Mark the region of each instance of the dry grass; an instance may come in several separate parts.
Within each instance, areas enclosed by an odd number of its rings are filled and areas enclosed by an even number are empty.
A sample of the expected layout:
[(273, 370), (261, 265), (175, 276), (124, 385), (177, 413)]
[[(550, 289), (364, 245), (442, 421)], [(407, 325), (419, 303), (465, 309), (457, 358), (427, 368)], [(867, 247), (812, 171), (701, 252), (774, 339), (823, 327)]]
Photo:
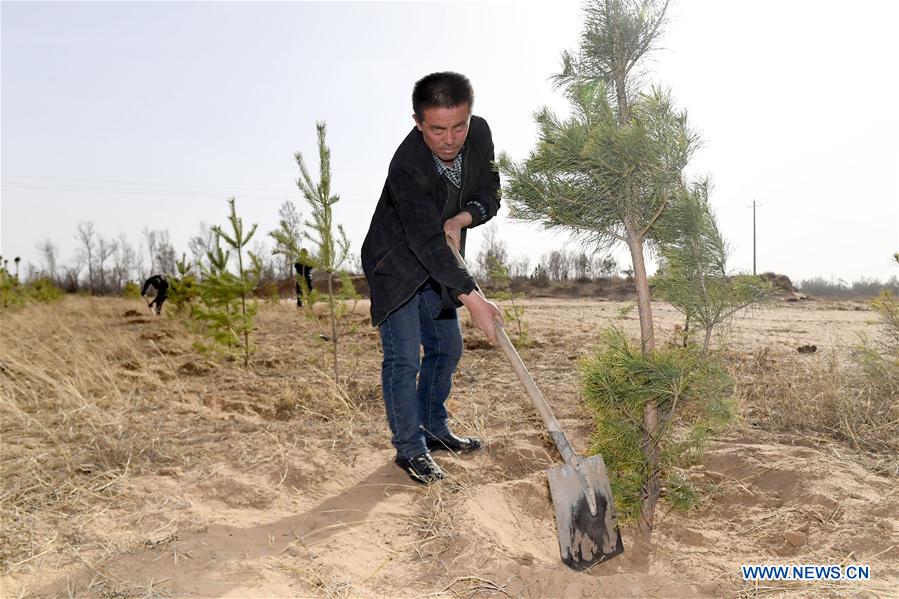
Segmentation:
[[(264, 306), (259, 351), (250, 370), (197, 353), (180, 322), (133, 311), (134, 304), (121, 300), (69, 296), (55, 305), (33, 304), (0, 317), (0, 422), (3, 436), (0, 502), (3, 532), (0, 536), (0, 574), (8, 574), (41, 567), (45, 560), (84, 565), (85, 558), (100, 562), (147, 543), (156, 524), (150, 519), (128, 531), (104, 532), (98, 523), (127, 504), (131, 513), (142, 513), (152, 498), (128, 496), (126, 481), (148, 474), (214, 471), (224, 458), (238, 467), (276, 470), (286, 475), (289, 464), (301, 459), (309, 439), (328, 439), (336, 451), (354, 444), (356, 437), (380, 425), (376, 383), (362, 376), (350, 385), (336, 385), (317, 362), (326, 363), (322, 345), (307, 341), (312, 326), (282, 306)], [(97, 574), (96, 580), (117, 588), (124, 584)], [(355, 356), (348, 351), (344, 372), (351, 370)], [(223, 442), (236, 432), (242, 435), (240, 444)], [(303, 430), (298, 430), (292, 420), (303, 418)]]
[(810, 436), (821, 435), (847, 442), (855, 448), (870, 453), (879, 464), (874, 469), (880, 473), (899, 475), (899, 380), (899, 364), (894, 359), (874, 353), (869, 349), (858, 349), (847, 359), (841, 360), (835, 351), (805, 356), (776, 354), (765, 348), (755, 352), (751, 358), (736, 365), (737, 391), (746, 418), (750, 424), (771, 430), (796, 432)]
[[(69, 297), (54, 306), (33, 306), (0, 317), (0, 423), (2, 430), (0, 569), (16, 584), (29, 584), (8, 593), (155, 597), (186, 592), (169, 570), (130, 571), (123, 564), (144, 551), (168, 563), (191, 539), (205, 541), (204, 526), (222, 521), (217, 509), (236, 509), (261, 520), (294, 509), (307, 511), (350, 492), (378, 504), (355, 485), (360, 461), (379, 477), (362, 486), (377, 486), (390, 464), (371, 459), (371, 452), (389, 453), (389, 437), (378, 384), (380, 356), (377, 334), (362, 314), (344, 339), (340, 368), (349, 383), (332, 384), (328, 346), (317, 339), (317, 328), (289, 305), (260, 306), (251, 369), (197, 352), (180, 323), (142, 313), (125, 317), (126, 310), (141, 306), (121, 300)], [(482, 485), (523, 479), (558, 460), (540, 422), (502, 359), (492, 350), (469, 350), (456, 376), (451, 427), (461, 434), (481, 436), (487, 450), (474, 457), (438, 456), (453, 478), (440, 484), (396, 495), (400, 473), (392, 471), (384, 506), (371, 519), (367, 538), (381, 551), (361, 575), (340, 569), (341, 553), (355, 542), (326, 534), (305, 544), (299, 536), (289, 549), (251, 563), (291, 583), (291, 592), (334, 597), (387, 596), (401, 580), (405, 594), (427, 597), (503, 596), (512, 573), (485, 567), (485, 548), (474, 545), (470, 517)], [(737, 367), (748, 419), (771, 429), (804, 427), (808, 435), (836, 436), (864, 448), (867, 439), (896, 437), (875, 409), (840, 408), (849, 428), (835, 418), (822, 429), (819, 419), (837, 406), (838, 391), (856, 384), (846, 363), (836, 379), (823, 357), (759, 354)], [(562, 336), (550, 316), (565, 323), (579, 306), (550, 303), (527, 312), (548, 318), (534, 339), (553, 339), (522, 351), (566, 427), (586, 440), (585, 411), (576, 400), (574, 358), (592, 339), (592, 324)], [(206, 495), (220, 483), (234, 483), (231, 503)], [(795, 407), (796, 397), (815, 404), (809, 414)], [(233, 568), (247, 567), (246, 558), (235, 558)], [(52, 591), (36, 586), (52, 582)]]
[[(58, 305), (32, 305), (0, 319), (0, 415), (3, 431), (3, 458), (0, 470), (4, 483), (0, 503), (4, 529), (0, 549), (1, 568), (5, 573), (51, 551), (76, 546), (86, 519), (113, 500), (120, 482), (132, 475), (168, 464), (172, 460), (167, 456), (151, 411), (162, 403), (153, 399), (160, 390), (172, 388), (165, 383), (166, 373), (151, 356), (142, 354), (109, 324), (109, 307), (99, 302), (76, 297)], [(175, 399), (166, 392), (165, 403)]]

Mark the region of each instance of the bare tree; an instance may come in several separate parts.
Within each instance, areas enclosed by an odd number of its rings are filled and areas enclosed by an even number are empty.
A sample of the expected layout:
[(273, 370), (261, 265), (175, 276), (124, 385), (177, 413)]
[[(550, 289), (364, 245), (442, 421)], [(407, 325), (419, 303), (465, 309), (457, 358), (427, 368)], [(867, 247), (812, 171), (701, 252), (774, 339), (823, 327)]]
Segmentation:
[(573, 257), (572, 253), (563, 249), (559, 251), (560, 257), (560, 280), (567, 280), (571, 278), (571, 274), (573, 267)]
[(40, 254), (43, 261), (43, 272), (53, 281), (57, 281), (57, 248), (49, 238), (47, 238), (35, 247)]
[(559, 250), (553, 250), (548, 255), (544, 255), (543, 259), (541, 259), (541, 263), (545, 264), (550, 278), (553, 281), (558, 281), (562, 280), (563, 259), (562, 254)]
[(499, 269), (507, 269), (508, 253), (506, 245), (499, 237), (496, 222), (492, 222), (484, 228), (484, 235), (480, 251), (477, 257), (477, 262), (480, 274), (487, 279), (494, 279), (493, 274)]
[(116, 244), (115, 240), (109, 240), (100, 235), (97, 236), (96, 257), (96, 265), (98, 284), (98, 290), (101, 294), (109, 292), (106, 276), (106, 262), (116, 251)]
[(584, 252), (580, 252), (573, 257), (573, 266), (575, 279), (580, 282), (589, 281), (591, 273), (592, 261), (588, 255)]
[(176, 262), (177, 260), (177, 255), (170, 241), (169, 230), (149, 230), (146, 226), (142, 232), (148, 252), (150, 261), (150, 275), (159, 273), (174, 274), (177, 272)]
[(530, 265), (530, 258), (525, 255), (515, 257), (511, 262), (510, 269), (513, 278), (527, 278), (530, 273), (529, 267)]
[(188, 247), (192, 255), (195, 273), (201, 273), (210, 266), (209, 261), (209, 255), (214, 253), (216, 242), (215, 234), (211, 226), (201, 221), (197, 235), (191, 237), (188, 243)]
[(64, 290), (71, 293), (75, 293), (80, 289), (79, 282), (80, 274), (83, 268), (83, 262), (77, 259), (74, 263), (62, 266), (61, 269), (62, 273), (61, 280)]
[[(302, 248), (303, 231), (302, 233), (303, 222), (301, 214), (291, 200), (285, 200), (279, 209), (280, 237), (274, 237), (276, 243), (272, 253), (279, 256), (278, 272), (279, 278), (292, 280), (294, 276), (294, 261), (293, 252), (298, 251)], [(285, 240), (298, 240), (294, 249), (285, 245)]]
[[(134, 247), (125, 234), (120, 234), (115, 243), (115, 250), (113, 257), (112, 279), (115, 293), (120, 294), (127, 282), (131, 280), (132, 272), (137, 266), (137, 257)], [(140, 273), (136, 272), (136, 278), (140, 278)]]
[(158, 248), (157, 232), (150, 230), (145, 226), (142, 233), (148, 254), (149, 262), (149, 270), (148, 275), (151, 276), (157, 272), (156, 265), (156, 259)]
[(76, 238), (81, 242), (82, 246), (79, 251), (80, 257), (80, 261), (88, 267), (88, 282), (91, 295), (95, 292), (94, 266), (95, 240), (95, 229), (93, 221), (81, 221), (77, 227), (77, 234)]

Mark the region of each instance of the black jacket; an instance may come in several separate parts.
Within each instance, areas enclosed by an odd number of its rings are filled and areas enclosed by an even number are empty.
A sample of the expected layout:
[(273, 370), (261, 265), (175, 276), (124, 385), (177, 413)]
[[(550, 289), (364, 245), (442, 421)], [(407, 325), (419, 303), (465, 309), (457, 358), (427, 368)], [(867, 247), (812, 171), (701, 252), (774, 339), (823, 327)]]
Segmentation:
[[(372, 324), (379, 326), (390, 313), (406, 302), (430, 277), (454, 295), (472, 292), (476, 283), (457, 263), (445, 240), (443, 225), (446, 220), (464, 210), (472, 214), (471, 228), (490, 220), (497, 213), (500, 203), (500, 177), (493, 164), (494, 150), (490, 129), (484, 119), (472, 115), (463, 152), (462, 187), (458, 206), (449, 208), (444, 180), (437, 172), (431, 152), (417, 128), (413, 128), (398, 148), (391, 161), (386, 181), (361, 250), (361, 262), (370, 288)], [(471, 202), (476, 202), (484, 208), (483, 218), (480, 210)], [(462, 247), (464, 255), (465, 233), (463, 228)]]

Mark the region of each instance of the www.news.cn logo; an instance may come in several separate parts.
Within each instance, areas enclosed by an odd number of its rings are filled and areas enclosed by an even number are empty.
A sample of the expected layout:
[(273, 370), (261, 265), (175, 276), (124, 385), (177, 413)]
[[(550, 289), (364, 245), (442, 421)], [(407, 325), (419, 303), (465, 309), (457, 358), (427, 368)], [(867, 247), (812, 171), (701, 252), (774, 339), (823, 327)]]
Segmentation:
[(741, 569), (743, 580), (753, 581), (766, 580), (865, 580), (870, 580), (870, 569), (868, 565), (850, 565), (844, 566), (833, 564), (829, 565), (815, 564), (803, 564), (801, 565), (742, 565)]

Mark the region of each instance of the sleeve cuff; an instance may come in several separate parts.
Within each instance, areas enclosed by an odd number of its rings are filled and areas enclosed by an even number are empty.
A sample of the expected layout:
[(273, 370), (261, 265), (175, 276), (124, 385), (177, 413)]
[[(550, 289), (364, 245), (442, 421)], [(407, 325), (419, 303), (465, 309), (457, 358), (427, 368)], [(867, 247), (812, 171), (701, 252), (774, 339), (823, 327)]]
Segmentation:
[(469, 277), (462, 289), (448, 289), (448, 292), (453, 302), (457, 308), (462, 306), (462, 302), (458, 299), (460, 295), (470, 293), (475, 290), (477, 286), (473, 278)]
[(470, 226), (475, 226), (479, 225), (485, 221), (487, 217), (487, 209), (483, 204), (477, 201), (471, 201), (465, 206), (464, 210), (470, 213), (472, 217), (472, 223)]

